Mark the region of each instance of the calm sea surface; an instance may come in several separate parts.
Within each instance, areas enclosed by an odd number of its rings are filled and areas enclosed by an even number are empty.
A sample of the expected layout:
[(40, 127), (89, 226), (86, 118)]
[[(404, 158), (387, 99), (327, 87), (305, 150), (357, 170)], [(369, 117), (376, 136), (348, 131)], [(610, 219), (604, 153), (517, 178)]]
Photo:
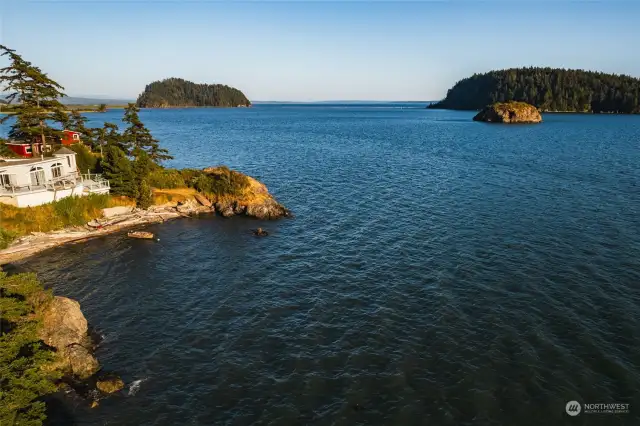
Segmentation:
[[(53, 249), (24, 264), (58, 294), (78, 299), (87, 318), (106, 337), (96, 353), (105, 369), (119, 372), (131, 390), (102, 401), (98, 409), (73, 400), (64, 403), (69, 416), (82, 425), (638, 425), (640, 414), (640, 116), (546, 114), (542, 125), (501, 126), (471, 122), (471, 112), (433, 111), (409, 105), (259, 105), (249, 109), (144, 110), (140, 117), (175, 157), (170, 167), (201, 167), (224, 164), (259, 178), (297, 217), (273, 222), (213, 217), (180, 220), (150, 228), (160, 239), (159, 243), (112, 236), (84, 244)], [(631, 413), (567, 416), (564, 405), (572, 399), (584, 403), (629, 402)], [(121, 119), (121, 110), (89, 115), (93, 122)], [(272, 234), (262, 240), (251, 236), (250, 228), (265, 226)]]

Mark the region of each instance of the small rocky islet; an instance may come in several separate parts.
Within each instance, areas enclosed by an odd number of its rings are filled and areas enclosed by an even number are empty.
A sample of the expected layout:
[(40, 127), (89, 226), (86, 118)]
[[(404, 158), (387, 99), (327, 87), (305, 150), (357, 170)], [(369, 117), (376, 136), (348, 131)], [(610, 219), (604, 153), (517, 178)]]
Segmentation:
[(489, 105), (484, 108), (477, 114), (473, 118), (474, 121), (478, 121), (494, 123), (538, 123), (542, 122), (542, 118), (538, 109), (534, 106), (524, 102), (520, 102), (510, 101), (511, 102), (496, 103)]

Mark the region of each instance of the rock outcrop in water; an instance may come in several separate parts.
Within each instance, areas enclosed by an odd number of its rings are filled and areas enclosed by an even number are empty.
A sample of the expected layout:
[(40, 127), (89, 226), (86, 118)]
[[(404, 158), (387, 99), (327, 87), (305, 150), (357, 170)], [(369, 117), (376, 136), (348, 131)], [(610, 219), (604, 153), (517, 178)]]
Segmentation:
[(480, 121), (498, 123), (538, 123), (542, 121), (542, 118), (537, 108), (532, 105), (522, 102), (506, 102), (504, 103), (495, 103), (484, 108), (472, 119), (475, 121)]
[(80, 309), (80, 304), (76, 301), (65, 297), (55, 296), (42, 310), (43, 327), (40, 332), (40, 337), (44, 343), (56, 349), (56, 363), (51, 367), (57, 370), (80, 379), (86, 379), (99, 370), (99, 363), (92, 354), (93, 344), (88, 332), (88, 325), (86, 319)]

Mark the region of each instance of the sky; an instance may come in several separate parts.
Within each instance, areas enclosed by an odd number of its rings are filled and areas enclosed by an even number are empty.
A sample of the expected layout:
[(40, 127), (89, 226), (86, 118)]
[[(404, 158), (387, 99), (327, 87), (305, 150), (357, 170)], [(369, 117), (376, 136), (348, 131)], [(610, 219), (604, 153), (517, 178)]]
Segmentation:
[(240, 89), (253, 101), (388, 100), (440, 100), (455, 82), (474, 73), (510, 67), (543, 66), (586, 69), (640, 76), (640, 24), (640, 0), (566, 1), (562, 0), (458, 1), (297, 1), (128, 0), (4, 0), (0, 2), (0, 43), (14, 49), (65, 87), (66, 95), (134, 99), (149, 82), (175, 76), (200, 83), (223, 83)]

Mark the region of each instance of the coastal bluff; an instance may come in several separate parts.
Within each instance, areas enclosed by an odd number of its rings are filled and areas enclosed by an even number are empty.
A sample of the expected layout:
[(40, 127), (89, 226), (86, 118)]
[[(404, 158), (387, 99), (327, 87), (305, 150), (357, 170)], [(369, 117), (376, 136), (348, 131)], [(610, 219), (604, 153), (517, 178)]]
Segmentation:
[(495, 123), (540, 123), (542, 120), (541, 114), (535, 106), (522, 102), (506, 102), (502, 103), (495, 103), (487, 106), (480, 111), (472, 120)]

